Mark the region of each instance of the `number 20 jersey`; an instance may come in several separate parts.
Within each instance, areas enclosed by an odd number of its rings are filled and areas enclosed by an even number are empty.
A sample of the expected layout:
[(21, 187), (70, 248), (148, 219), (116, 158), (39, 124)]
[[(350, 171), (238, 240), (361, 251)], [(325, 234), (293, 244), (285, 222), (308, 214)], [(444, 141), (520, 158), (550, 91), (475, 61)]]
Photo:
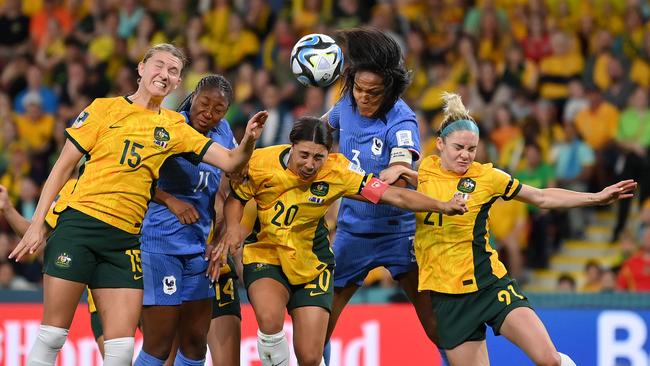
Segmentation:
[(279, 145), (255, 150), (249, 164), (248, 180), (240, 184), (231, 183), (233, 195), (243, 201), (255, 199), (257, 206), (257, 219), (252, 233), (246, 241), (243, 253), (243, 264), (260, 263), (280, 265), (291, 283), (295, 285), (306, 283), (314, 279), (326, 268), (334, 263), (334, 256), (329, 245), (328, 232), (324, 217), (329, 206), (341, 196), (358, 194), (369, 177), (341, 154), (331, 153), (313, 180), (305, 181), (288, 169), (285, 161), (290, 151), (290, 145)]

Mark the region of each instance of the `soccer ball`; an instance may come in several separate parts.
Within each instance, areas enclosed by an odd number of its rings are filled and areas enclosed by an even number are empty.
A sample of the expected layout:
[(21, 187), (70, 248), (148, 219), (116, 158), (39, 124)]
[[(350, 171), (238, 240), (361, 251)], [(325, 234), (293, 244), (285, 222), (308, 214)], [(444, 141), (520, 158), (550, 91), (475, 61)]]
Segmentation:
[(340, 48), (331, 37), (323, 34), (311, 34), (303, 37), (294, 45), (290, 59), (292, 71), (300, 83), (306, 86), (310, 86), (325, 87), (331, 84), (338, 78), (342, 71), (343, 67), (343, 54)]

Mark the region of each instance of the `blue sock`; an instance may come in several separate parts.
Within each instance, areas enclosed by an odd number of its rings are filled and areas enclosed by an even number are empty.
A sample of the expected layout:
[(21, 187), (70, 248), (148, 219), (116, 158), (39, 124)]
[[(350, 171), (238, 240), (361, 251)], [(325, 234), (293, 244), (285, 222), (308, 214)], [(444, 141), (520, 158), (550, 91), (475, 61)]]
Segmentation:
[(200, 360), (194, 360), (190, 359), (183, 355), (180, 348), (176, 354), (176, 356), (174, 362), (174, 366), (203, 366), (205, 363), (205, 358), (204, 358)]
[(165, 361), (166, 360), (161, 360), (147, 353), (143, 350), (141, 350), (134, 364), (134, 366), (163, 366)]
[(325, 363), (326, 366), (329, 366), (331, 349), (331, 345), (329, 341), (325, 344), (325, 345), (323, 354)]
[(446, 353), (447, 352), (443, 349), (438, 347), (438, 350), (440, 354), (442, 360), (442, 364), (443, 366), (447, 366), (450, 365), (447, 358)]

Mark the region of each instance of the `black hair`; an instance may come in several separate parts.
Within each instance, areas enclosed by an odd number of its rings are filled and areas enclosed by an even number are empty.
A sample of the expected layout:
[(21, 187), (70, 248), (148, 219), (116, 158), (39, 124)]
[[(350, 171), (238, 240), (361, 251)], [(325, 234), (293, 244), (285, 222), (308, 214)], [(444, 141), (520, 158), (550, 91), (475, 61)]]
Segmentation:
[(185, 98), (177, 109), (178, 112), (189, 112), (191, 106), (192, 98), (197, 94), (206, 89), (216, 89), (222, 92), (226, 98), (229, 107), (233, 99), (233, 90), (229, 81), (221, 75), (214, 74), (203, 77), (198, 83), (194, 91)]
[(331, 130), (327, 127), (325, 123), (316, 117), (304, 116), (295, 121), (289, 136), (289, 139), (292, 145), (304, 141), (309, 141), (326, 147), (329, 152), (333, 144), (333, 138)]
[(406, 68), (400, 46), (393, 38), (378, 29), (370, 27), (364, 27), (340, 31), (335, 35), (346, 51), (346, 58), (347, 66), (343, 73), (343, 87), (342, 94), (348, 94), (355, 110), (357, 106), (352, 94), (355, 76), (358, 72), (367, 71), (374, 73), (382, 77), (385, 89), (381, 105), (373, 117), (378, 118), (383, 117), (391, 109), (410, 83), (410, 73)]

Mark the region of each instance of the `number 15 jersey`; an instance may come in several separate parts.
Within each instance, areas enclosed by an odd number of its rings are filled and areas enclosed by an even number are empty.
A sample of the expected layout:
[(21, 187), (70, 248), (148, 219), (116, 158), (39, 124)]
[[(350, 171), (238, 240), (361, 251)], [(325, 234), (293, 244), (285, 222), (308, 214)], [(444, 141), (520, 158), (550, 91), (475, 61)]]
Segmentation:
[(139, 233), (142, 221), (158, 177), (161, 165), (170, 155), (188, 152), (194, 153), (198, 163), (213, 141), (196, 131), (185, 122), (185, 118), (179, 113), (161, 108), (159, 113), (152, 111), (133, 103), (125, 97), (114, 98), (99, 98), (92, 102), (78, 117), (72, 127), (68, 128), (65, 133), (68, 139), (82, 152), (86, 154), (86, 163), (81, 167), (78, 180), (68, 200), (68, 206), (132, 234)]

